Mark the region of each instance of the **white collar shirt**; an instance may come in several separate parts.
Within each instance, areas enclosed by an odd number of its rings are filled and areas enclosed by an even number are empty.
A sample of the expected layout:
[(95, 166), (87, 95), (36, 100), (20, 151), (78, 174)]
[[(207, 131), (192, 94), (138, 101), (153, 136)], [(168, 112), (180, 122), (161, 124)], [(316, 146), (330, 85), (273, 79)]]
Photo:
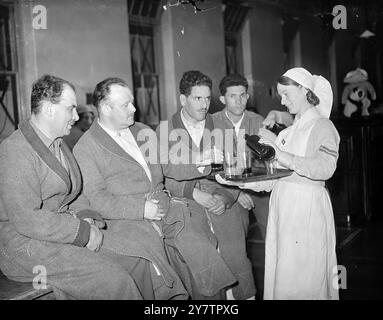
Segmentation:
[(152, 181), (151, 173), (148, 165), (134, 137), (129, 128), (117, 131), (109, 129), (102, 125), (102, 124), (98, 119), (98, 123), (105, 132), (110, 135), (113, 140), (127, 153), (135, 160), (141, 165), (144, 170), (150, 181)]
[(245, 113), (243, 113), (241, 119), (236, 123), (233, 122), (228, 115), (227, 111), (225, 111), (225, 114), (226, 116), (230, 121), (232, 123), (236, 133), (237, 138), (238, 136), (241, 124), (243, 120)]
[(181, 114), (181, 118), (184, 125), (192, 139), (196, 146), (199, 147), (203, 136), (203, 132), (205, 127), (205, 124), (206, 120), (201, 121), (196, 124), (193, 123), (186, 119), (184, 115), (184, 111), (182, 108)]
[[(181, 119), (184, 125), (196, 146), (199, 147), (202, 139), (204, 130), (205, 128), (205, 124), (206, 120), (201, 121), (196, 124), (193, 123), (187, 120), (183, 114), (184, 110), (182, 108), (181, 113)], [(198, 171), (202, 173), (206, 167), (202, 166), (197, 168)]]

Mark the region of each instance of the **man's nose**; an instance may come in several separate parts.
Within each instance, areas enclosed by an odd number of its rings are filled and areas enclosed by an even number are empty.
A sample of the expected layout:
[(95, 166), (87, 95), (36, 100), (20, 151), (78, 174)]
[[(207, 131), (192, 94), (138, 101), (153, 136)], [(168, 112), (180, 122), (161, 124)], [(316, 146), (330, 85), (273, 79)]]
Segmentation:
[(129, 104), (130, 110), (131, 114), (132, 113), (136, 112), (136, 110), (135, 106), (131, 103)]
[(74, 121), (78, 121), (79, 120), (79, 116), (77, 112), (76, 108), (73, 108), (73, 112), (72, 117)]
[(236, 98), (235, 96), (235, 102), (236, 104), (240, 104), (242, 101), (242, 97), (241, 96), (237, 96)]
[(201, 106), (205, 108), (206, 110), (208, 108), (209, 104), (209, 100), (207, 99), (201, 99)]

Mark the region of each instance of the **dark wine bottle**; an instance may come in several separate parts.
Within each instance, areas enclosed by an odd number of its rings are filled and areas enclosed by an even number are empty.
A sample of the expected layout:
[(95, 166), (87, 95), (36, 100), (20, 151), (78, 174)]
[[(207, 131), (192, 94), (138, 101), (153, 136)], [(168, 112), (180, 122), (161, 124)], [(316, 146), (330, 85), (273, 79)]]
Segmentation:
[(259, 159), (263, 161), (269, 161), (275, 158), (275, 152), (274, 148), (268, 145), (263, 144), (259, 143), (260, 136), (256, 135), (251, 135), (246, 134), (245, 137), (246, 143)]

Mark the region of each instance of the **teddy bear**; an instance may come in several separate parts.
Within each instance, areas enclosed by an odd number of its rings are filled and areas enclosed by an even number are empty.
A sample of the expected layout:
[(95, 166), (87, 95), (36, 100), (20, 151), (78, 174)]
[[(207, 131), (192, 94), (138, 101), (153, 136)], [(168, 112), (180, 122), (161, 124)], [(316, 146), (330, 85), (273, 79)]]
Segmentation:
[(362, 116), (370, 116), (369, 109), (371, 102), (367, 94), (368, 92), (370, 95), (372, 100), (376, 100), (376, 94), (373, 86), (368, 80), (368, 75), (365, 70), (360, 68), (356, 68), (355, 70), (348, 72), (343, 81), (347, 84), (343, 91), (342, 98), (342, 102), (345, 106), (344, 107), (343, 114), (347, 117), (351, 117), (352, 114), (359, 110), (360, 110)]

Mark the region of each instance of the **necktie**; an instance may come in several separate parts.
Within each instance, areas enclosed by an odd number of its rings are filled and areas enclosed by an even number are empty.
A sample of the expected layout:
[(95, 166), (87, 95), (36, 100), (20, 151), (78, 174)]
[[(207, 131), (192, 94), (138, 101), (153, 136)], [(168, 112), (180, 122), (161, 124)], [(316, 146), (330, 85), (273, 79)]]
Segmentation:
[(238, 153), (237, 146), (237, 136), (235, 128), (235, 127), (234, 125), (232, 129), (233, 135), (233, 152), (234, 156), (237, 156), (237, 151)]
[(61, 148), (62, 138), (57, 138), (52, 144), (52, 149), (53, 153), (58, 160), (64, 168), (68, 171), (68, 168), (66, 163), (65, 158), (62, 152)]

